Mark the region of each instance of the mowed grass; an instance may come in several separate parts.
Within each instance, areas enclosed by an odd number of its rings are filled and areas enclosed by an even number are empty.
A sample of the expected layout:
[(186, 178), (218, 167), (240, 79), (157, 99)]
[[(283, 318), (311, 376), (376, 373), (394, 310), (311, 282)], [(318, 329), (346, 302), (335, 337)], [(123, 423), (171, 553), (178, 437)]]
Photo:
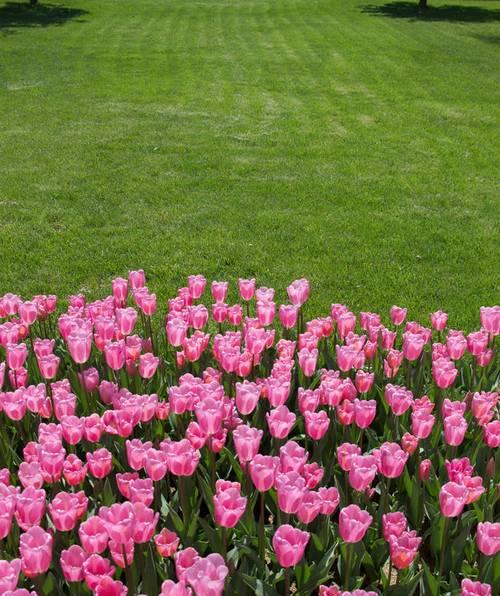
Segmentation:
[(13, 291), (28, 297), (38, 292), (74, 293), (81, 290), (96, 298), (107, 292), (112, 277), (141, 266), (149, 273), (149, 284), (164, 301), (193, 272), (234, 282), (238, 276), (256, 276), (260, 284), (278, 287), (277, 301), (285, 300), (285, 286), (296, 277), (309, 277), (313, 291), (308, 315), (327, 314), (331, 302), (345, 302), (355, 309), (386, 311), (393, 303), (410, 307), (410, 317), (425, 320), (432, 309), (447, 309), (452, 326), (477, 327), (479, 306), (499, 302), (499, 223), (500, 1), (431, 0), (432, 10), (422, 19), (411, 2), (327, 0), (65, 0), (30, 9), (15, 2), (0, 3), (0, 292)]

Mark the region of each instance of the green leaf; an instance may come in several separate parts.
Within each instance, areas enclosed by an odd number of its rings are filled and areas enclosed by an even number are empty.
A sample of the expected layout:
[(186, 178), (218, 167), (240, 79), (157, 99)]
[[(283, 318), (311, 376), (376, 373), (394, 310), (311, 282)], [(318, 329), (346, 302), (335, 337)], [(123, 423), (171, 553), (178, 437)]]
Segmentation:
[(423, 579), (424, 588), (421, 593), (431, 596), (439, 596), (440, 592), (439, 579), (433, 576), (433, 575), (426, 563), (422, 559), (422, 564), (424, 572)]
[(220, 552), (221, 548), (220, 539), (216, 530), (210, 526), (208, 522), (203, 518), (199, 518), (199, 521), (202, 527), (211, 549), (214, 552)]
[(416, 589), (419, 583), (423, 573), (423, 570), (421, 570), (406, 583), (389, 587), (385, 592), (388, 596), (412, 596)]
[(154, 555), (152, 550), (152, 546), (153, 545), (149, 544), (143, 575), (142, 592), (146, 593), (149, 596), (156, 596), (158, 593), (157, 575), (154, 562)]
[(307, 582), (303, 585), (300, 588), (295, 594), (295, 596), (308, 596), (321, 584), (327, 581), (330, 577), (330, 570), (335, 560), (337, 544), (334, 544), (325, 554), (318, 564), (312, 564), (312, 572)]
[(279, 593), (271, 586), (265, 583), (261, 580), (243, 573), (239, 573), (239, 575), (247, 586), (251, 588), (255, 596), (279, 596)]

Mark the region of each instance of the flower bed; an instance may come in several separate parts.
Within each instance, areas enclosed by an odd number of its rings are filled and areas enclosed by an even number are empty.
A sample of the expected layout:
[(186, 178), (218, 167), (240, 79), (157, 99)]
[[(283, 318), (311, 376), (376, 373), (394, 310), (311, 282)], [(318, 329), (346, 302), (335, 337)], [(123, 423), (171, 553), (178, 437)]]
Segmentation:
[(194, 275), (169, 303), (164, 323), (157, 312), (157, 297), (147, 289), (142, 270), (112, 281), (112, 295), (89, 304), (83, 295), (70, 296), (67, 312), (56, 315), (56, 296), (34, 296), (30, 302), (8, 293), (0, 301), (0, 594), (146, 594), (215, 596), (219, 594), (363, 594), (492, 594), (500, 591), (500, 523), (494, 519), (499, 477), (498, 361), (494, 347), (500, 330), (500, 307), (480, 308), (481, 330), (467, 334), (449, 329), (445, 312), (432, 313), (430, 328), (406, 320), (407, 310), (393, 306), (384, 324), (379, 314), (363, 312), (356, 316), (344, 305), (332, 304), (330, 316), (306, 321), (309, 282), (298, 279), (287, 288), (289, 304), (276, 308), (274, 289), (255, 286), (255, 280), (238, 280), (239, 304), (227, 306), (228, 283), (211, 283), (211, 311), (200, 301), (207, 295), (205, 278)]

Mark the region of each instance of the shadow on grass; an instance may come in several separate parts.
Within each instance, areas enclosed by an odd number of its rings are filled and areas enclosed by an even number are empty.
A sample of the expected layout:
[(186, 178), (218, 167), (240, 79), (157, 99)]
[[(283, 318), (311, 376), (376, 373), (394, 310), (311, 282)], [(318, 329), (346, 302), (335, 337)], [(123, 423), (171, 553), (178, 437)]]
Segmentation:
[(494, 9), (488, 9), (476, 6), (456, 5), (432, 6), (432, 0), (430, 0), (427, 10), (419, 10), (417, 0), (411, 1), (398, 1), (390, 2), (380, 5), (371, 4), (361, 6), (361, 12), (374, 16), (378, 16), (411, 20), (430, 21), (467, 22), (471, 23), (492, 22), (500, 21), (500, 10)]
[(68, 21), (78, 19), (89, 12), (83, 9), (66, 7), (61, 5), (42, 3), (32, 6), (27, 2), (8, 2), (0, 7), (0, 30), (9, 31), (13, 29), (27, 27), (45, 27), (53, 25), (62, 25)]

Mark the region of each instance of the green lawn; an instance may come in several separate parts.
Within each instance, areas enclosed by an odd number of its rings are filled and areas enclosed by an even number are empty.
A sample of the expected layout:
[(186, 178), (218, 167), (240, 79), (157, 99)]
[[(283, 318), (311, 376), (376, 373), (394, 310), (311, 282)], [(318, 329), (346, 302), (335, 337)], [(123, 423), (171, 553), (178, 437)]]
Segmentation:
[(63, 296), (81, 289), (96, 297), (107, 291), (112, 277), (142, 265), (150, 275), (150, 285), (164, 300), (191, 272), (233, 281), (239, 276), (256, 276), (259, 282), (279, 288), (278, 300), (284, 300), (284, 287), (296, 277), (308, 276), (314, 288), (309, 313), (327, 312), (330, 302), (346, 302), (355, 309), (386, 310), (394, 303), (409, 306), (412, 317), (424, 317), (434, 308), (448, 309), (452, 326), (476, 326), (478, 306), (499, 302), (500, 1), (430, 0), (433, 10), (419, 19), (413, 3), (370, 0), (72, 0), (42, 3), (36, 10), (15, 2), (0, 2), (0, 292), (15, 291), (25, 295), (53, 291)]

